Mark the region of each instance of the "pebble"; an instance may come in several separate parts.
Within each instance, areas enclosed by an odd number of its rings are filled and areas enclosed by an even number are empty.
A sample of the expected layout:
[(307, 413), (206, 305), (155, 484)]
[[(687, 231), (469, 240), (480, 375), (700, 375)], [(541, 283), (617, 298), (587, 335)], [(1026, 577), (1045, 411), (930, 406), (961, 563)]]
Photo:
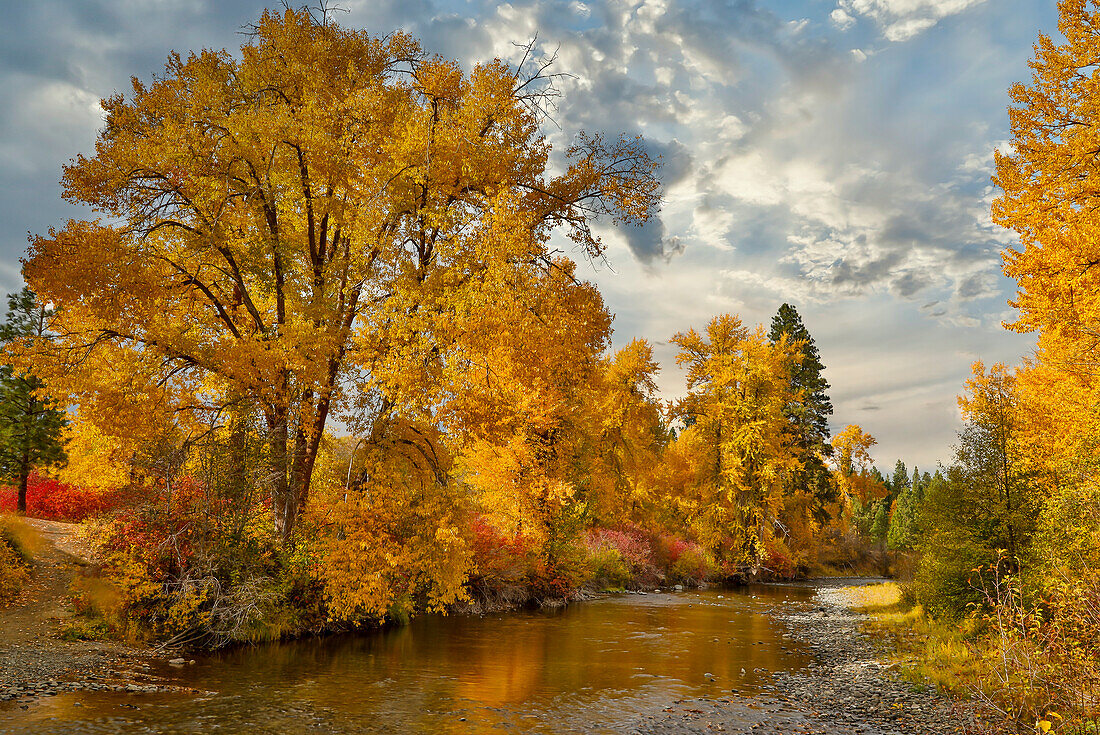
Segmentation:
[[(898, 679), (894, 668), (879, 659), (882, 655), (860, 630), (866, 617), (850, 610), (835, 581), (811, 583), (816, 591), (810, 602), (789, 601), (776, 607), (770, 614), (785, 627), (788, 637), (811, 649), (816, 659), (805, 670), (771, 672), (771, 683), (759, 687), (763, 694), (738, 696), (738, 689), (731, 689), (729, 698), (706, 698), (678, 701), (659, 719), (628, 731), (634, 735), (691, 735), (714, 732), (759, 732), (807, 735), (942, 735), (963, 730), (975, 722), (964, 705)], [(768, 675), (767, 669), (753, 668), (755, 673)], [(858, 580), (845, 580), (839, 584), (854, 584)]]
[(21, 700), (30, 700), (45, 696), (55, 696), (64, 692), (87, 691), (100, 691), (134, 693), (143, 693), (196, 692), (197, 690), (187, 687), (158, 684), (143, 684), (135, 682), (110, 684), (94, 681), (90, 680), (66, 681), (26, 682), (0, 689), (0, 701)]
[(867, 735), (939, 735), (952, 731), (972, 718), (963, 705), (934, 691), (899, 679), (894, 668), (879, 659), (883, 655), (860, 629), (868, 618), (849, 609), (842, 593), (833, 586), (821, 586), (808, 609), (791, 605), (772, 614), (786, 626), (789, 637), (809, 645), (817, 660), (803, 671), (773, 673), (777, 691), (793, 702), (812, 709), (822, 723), (835, 723), (836, 729), (824, 732), (858, 732)]

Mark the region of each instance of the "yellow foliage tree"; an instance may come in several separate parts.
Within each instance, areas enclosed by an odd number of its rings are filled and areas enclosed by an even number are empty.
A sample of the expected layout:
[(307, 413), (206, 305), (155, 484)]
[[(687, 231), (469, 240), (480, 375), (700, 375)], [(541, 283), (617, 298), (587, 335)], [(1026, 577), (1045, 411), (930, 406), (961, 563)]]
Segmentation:
[(1021, 312), (1010, 328), (1020, 331), (1041, 330), (1073, 347), (1060, 355), (1064, 367), (1092, 372), (1098, 367), (1097, 351), (1100, 341), (1100, 233), (1094, 214), (1100, 195), (1094, 183), (1100, 135), (1100, 96), (1093, 68), (1100, 53), (1100, 13), (1094, 0), (1059, 0), (1059, 29), (1067, 41), (1060, 43), (1041, 33), (1031, 63), (1033, 74), (1031, 85), (1015, 84), (1009, 92), (1015, 105), (1009, 108), (1013, 145), (1010, 151), (997, 151), (995, 183), (1004, 191), (992, 206), (993, 221), (1019, 233), (1022, 248), (1010, 248), (1003, 253), (1005, 274), (1017, 281), (1018, 294), (1014, 304)]
[(686, 426), (677, 443), (692, 447), (693, 472), (679, 499), (701, 543), (731, 570), (759, 571), (769, 539), (781, 531), (780, 516), (788, 473), (800, 468), (783, 408), (798, 404), (802, 397), (791, 391), (790, 367), (797, 354), (784, 336), (772, 344), (763, 329), (748, 330), (735, 315), (716, 316), (701, 335), (693, 329), (674, 336), (671, 341), (680, 348), (676, 361), (687, 368), (688, 395), (676, 407)]
[(887, 495), (886, 489), (873, 475), (873, 463), (869, 450), (878, 442), (858, 425), (849, 425), (833, 437), (832, 444), (834, 451), (833, 459), (836, 469), (837, 484), (843, 502), (855, 496), (861, 503), (873, 498), (881, 498)]
[(467, 523), (467, 500), (462, 488), (448, 477), (450, 458), (433, 454), (441, 442), (421, 427), (396, 420), (387, 424), (385, 436), (376, 436), (365, 451), (364, 468), (348, 501), (331, 506), (322, 521), (338, 526), (340, 533), (326, 533), (318, 539), (319, 573), (324, 582), (330, 618), (337, 620), (359, 621), (412, 615), (421, 599), (428, 610), (441, 611), (466, 595), (464, 585), (469, 569), (465, 530)]
[(123, 487), (130, 483), (134, 456), (138, 449), (133, 442), (128, 442), (119, 437), (105, 434), (92, 422), (82, 417), (78, 417), (70, 422), (66, 435), (67, 463), (58, 472), (59, 480), (81, 486), (92, 487), (104, 490)]
[(629, 522), (650, 523), (660, 511), (661, 498), (658, 492), (655, 474), (669, 437), (660, 406), (657, 401), (655, 377), (659, 369), (648, 341), (636, 339), (602, 362), (598, 383), (588, 404), (588, 417), (593, 447), (592, 475), (586, 500), (589, 521), (598, 525), (615, 526)]
[(461, 366), (463, 345), (482, 339), (468, 331), (484, 322), (470, 316), (480, 307), (495, 308), (494, 294), (541, 280), (572, 294), (570, 263), (552, 258), (546, 243), (552, 229), (563, 227), (585, 256), (598, 257), (603, 248), (590, 223), (603, 215), (616, 222), (642, 222), (659, 201), (653, 163), (638, 140), (579, 136), (567, 153), (570, 162), (558, 176), (548, 173), (549, 147), (539, 130), (551, 90), (547, 79), (492, 60), (464, 74), (457, 62), (429, 56), (404, 32), (375, 38), (292, 10), (264, 13), (238, 58), (224, 51), (172, 56), (162, 77), (104, 101), (105, 122), (92, 157), (79, 156), (64, 170), (63, 187), (68, 200), (93, 206), (107, 221), (76, 221), (33, 241), (23, 274), (38, 294), (58, 307), (52, 328), (60, 337), (22, 357), (48, 375), (49, 384), (124, 436), (152, 412), (209, 427), (229, 404), (244, 402), (263, 416), (275, 527), (288, 540), (308, 496), (319, 444), (330, 414), (337, 410), (364, 426), (397, 418), (432, 425), (449, 398), (431, 386), (448, 383), (445, 372)]

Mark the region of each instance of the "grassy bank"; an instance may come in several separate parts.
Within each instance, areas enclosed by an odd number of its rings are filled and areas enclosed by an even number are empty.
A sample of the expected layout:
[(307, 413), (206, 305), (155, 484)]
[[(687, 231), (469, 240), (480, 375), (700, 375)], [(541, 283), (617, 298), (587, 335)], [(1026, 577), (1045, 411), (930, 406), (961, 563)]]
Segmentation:
[(869, 616), (864, 628), (884, 649), (902, 678), (916, 687), (931, 687), (974, 705), (984, 733), (1062, 733), (1072, 735), (1100, 732), (1095, 697), (1084, 681), (1075, 680), (1073, 672), (1023, 631), (1014, 630), (1015, 625), (1035, 626), (1036, 621), (1005, 619), (1003, 611), (978, 610), (958, 620), (932, 618), (919, 604), (914, 604), (897, 583), (892, 583), (844, 588), (841, 593), (852, 610)]

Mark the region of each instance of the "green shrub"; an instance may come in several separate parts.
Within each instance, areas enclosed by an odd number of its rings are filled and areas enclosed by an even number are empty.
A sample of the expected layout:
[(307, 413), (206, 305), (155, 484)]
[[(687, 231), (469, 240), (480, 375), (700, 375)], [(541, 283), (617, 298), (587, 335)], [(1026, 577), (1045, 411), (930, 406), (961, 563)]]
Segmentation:
[(617, 549), (606, 547), (598, 547), (589, 551), (589, 565), (593, 582), (602, 589), (621, 589), (626, 587), (632, 580), (630, 568)]
[(669, 578), (670, 582), (677, 583), (699, 584), (705, 580), (715, 571), (715, 567), (702, 548), (695, 544), (684, 549), (676, 560), (671, 564)]
[(906, 587), (908, 595), (935, 617), (948, 617), (954, 619), (964, 616), (973, 606), (984, 601), (980, 583), (975, 577), (975, 569), (995, 561), (995, 552), (971, 544), (951, 534), (941, 533), (929, 537), (924, 545), (924, 551), (917, 566), (912, 583)]

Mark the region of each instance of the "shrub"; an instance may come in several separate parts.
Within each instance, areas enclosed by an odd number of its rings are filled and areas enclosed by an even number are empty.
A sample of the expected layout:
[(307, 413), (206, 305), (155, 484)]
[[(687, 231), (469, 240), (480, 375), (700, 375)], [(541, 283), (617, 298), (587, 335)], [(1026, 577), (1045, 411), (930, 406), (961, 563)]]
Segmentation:
[(611, 548), (604, 547), (589, 550), (589, 564), (593, 580), (597, 586), (606, 589), (621, 589), (627, 587), (633, 580), (629, 567), (618, 550)]
[(472, 570), (468, 584), (481, 598), (490, 593), (498, 593), (525, 585), (535, 563), (534, 540), (521, 534), (507, 535), (497, 529), (482, 517), (477, 516), (471, 524), (471, 535)]
[(996, 554), (990, 550), (978, 547), (953, 534), (941, 532), (929, 535), (922, 544), (922, 553), (910, 587), (916, 601), (935, 617), (961, 618), (974, 606), (984, 600), (979, 586), (974, 583), (974, 570), (990, 562)]
[[(127, 493), (119, 490), (103, 491), (71, 484), (32, 473), (28, 481), (27, 502), (27, 516), (36, 518), (72, 522), (79, 522), (118, 508), (126, 500)], [(15, 512), (17, 505), (17, 489), (9, 486), (0, 488), (0, 512)]]
[(779, 578), (790, 579), (795, 577), (798, 571), (799, 563), (795, 556), (781, 539), (770, 538), (765, 539), (764, 567)]
[(96, 550), (118, 590), (118, 614), (107, 611), (104, 617), (118, 619), (116, 632), (135, 632), (183, 644), (218, 646), (235, 641), (264, 640), (299, 631), (305, 624), (297, 611), (316, 611), (316, 606), (302, 605), (290, 611), (290, 599), (318, 597), (317, 586), (291, 564), (269, 530), (269, 521), (264, 507), (243, 505), (215, 495), (199, 483), (185, 478), (169, 492), (161, 486), (148, 505), (127, 508), (93, 530)]
[[(620, 530), (604, 529), (590, 529), (585, 536), (585, 545), (592, 565), (597, 561), (605, 567), (602, 573), (611, 576), (606, 579), (609, 583), (613, 581), (610, 577), (623, 578), (616, 566), (615, 555), (626, 572), (627, 579), (622, 583), (612, 586), (626, 586), (630, 584), (653, 585), (661, 579), (657, 568), (652, 547), (647, 533), (635, 527), (627, 526)], [(604, 579), (597, 574), (597, 579)]]
[(974, 690), (978, 700), (995, 713), (1028, 727), (1046, 721), (1047, 727), (1066, 732), (1085, 732), (1100, 719), (1100, 610), (1100, 573), (1095, 570), (1081, 576), (1054, 580), (1048, 584), (1048, 591), (1031, 601), (1026, 600), (1017, 578), (1003, 572), (1003, 561), (991, 569), (982, 569), (985, 607), (977, 616), (989, 636), (972, 644), (973, 651), (980, 660), (980, 671)]
[(22, 529), (11, 519), (0, 520), (0, 605), (7, 605), (16, 598), (29, 578), (30, 552)]
[(4, 540), (0, 539), (0, 605), (7, 605), (18, 596), (30, 576), (27, 568), (12, 548)]
[(698, 544), (673, 535), (659, 535), (655, 539), (654, 547), (657, 564), (664, 574), (668, 583), (673, 584), (678, 583), (692, 585), (699, 585), (714, 573), (715, 567), (702, 547)]

